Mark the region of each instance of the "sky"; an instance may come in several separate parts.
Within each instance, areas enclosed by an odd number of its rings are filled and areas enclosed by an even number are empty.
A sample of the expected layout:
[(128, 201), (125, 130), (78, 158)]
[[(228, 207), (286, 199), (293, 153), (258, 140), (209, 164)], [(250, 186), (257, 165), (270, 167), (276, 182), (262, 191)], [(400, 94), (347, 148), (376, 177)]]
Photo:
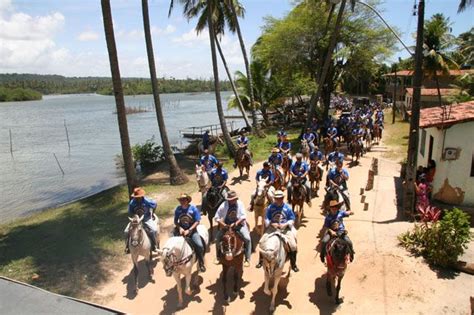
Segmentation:
[[(23, 73), (56, 74), (68, 76), (110, 76), (110, 71), (103, 29), (100, 0), (0, 0), (0, 73)], [(149, 7), (154, 49), (157, 66), (158, 76), (181, 78), (211, 78), (212, 71), (208, 32), (197, 35), (194, 29), (195, 20), (188, 21), (182, 17), (182, 12), (177, 0), (172, 15), (168, 18), (169, 0), (149, 0)], [(121, 73), (125, 77), (149, 77), (143, 30), (140, 0), (111, 0), (112, 12)], [(241, 0), (246, 9), (245, 19), (241, 20), (242, 31), (248, 51), (261, 33), (265, 16), (271, 16), (282, 19), (294, 6), (295, 0)], [(399, 31), (404, 42), (409, 46), (414, 46), (414, 34), (416, 30), (417, 17), (412, 15), (414, 0), (387, 0), (381, 6), (381, 13), (388, 23)], [(425, 19), (440, 11), (451, 19), (454, 36), (466, 31), (474, 25), (474, 8), (457, 15), (457, 7), (459, 0), (426, 0), (426, 8)], [(231, 71), (245, 69), (238, 40), (234, 35), (226, 34), (222, 39), (222, 47)], [(400, 48), (386, 63), (396, 61), (399, 56), (405, 57), (409, 54)], [(221, 77), (225, 77), (222, 70)]]

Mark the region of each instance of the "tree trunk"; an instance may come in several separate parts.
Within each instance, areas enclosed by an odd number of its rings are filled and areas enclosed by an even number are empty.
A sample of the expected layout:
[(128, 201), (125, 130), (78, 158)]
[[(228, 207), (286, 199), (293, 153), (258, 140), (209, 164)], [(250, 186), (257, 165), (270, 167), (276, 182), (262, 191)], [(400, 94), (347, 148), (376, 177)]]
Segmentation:
[(101, 0), (104, 29), (108, 52), (110, 64), (116, 107), (120, 138), (126, 178), (129, 194), (131, 194), (136, 186), (136, 177), (130, 144), (125, 107), (125, 104), (119, 66), (116, 45), (114, 35), (113, 23), (110, 4), (110, 0)]
[(228, 66), (225, 57), (223, 53), (219, 42), (217, 38), (215, 38), (215, 42), (222, 61), (227, 74), (229, 80), (233, 91), (238, 103), (239, 108), (242, 114), (247, 127), (251, 130), (251, 125), (248, 119), (247, 114), (243, 105), (240, 97), (236, 87), (232, 78), (232, 76), (228, 68)]
[(153, 95), (157, 119), (159, 130), (164, 152), (165, 158), (168, 161), (170, 173), (170, 181), (171, 185), (180, 185), (189, 181), (188, 177), (183, 173), (177, 162), (169, 142), (161, 105), (159, 92), (158, 81), (156, 75), (156, 70), (153, 49), (148, 8), (148, 0), (142, 0), (142, 8), (144, 29), (147, 52), (152, 88)]
[(247, 75), (248, 86), (250, 95), (249, 94), (251, 104), (252, 116), (252, 124), (256, 132), (258, 133), (258, 124), (256, 108), (255, 101), (253, 86), (253, 81), (249, 62), (246, 50), (237, 15), (235, 9), (235, 7), (231, 1), (230, 5), (232, 12), (233, 16), (235, 19), (235, 23), (238, 36), (242, 52)]
[(398, 82), (397, 79), (397, 69), (395, 69), (395, 80), (393, 93), (392, 110), (392, 124), (394, 124), (396, 119), (396, 95)]
[(338, 34), (340, 30), (344, 11), (346, 0), (342, 0), (339, 10), (334, 31), (331, 37), (331, 39), (326, 56), (322, 70), (317, 90), (315, 97), (317, 101), (311, 104), (309, 113), (308, 118), (306, 123), (306, 127), (309, 127), (311, 123), (313, 117), (315, 117), (316, 109), (315, 105), (319, 99), (321, 95), (323, 86), (326, 80), (327, 75), (332, 58), (333, 51), (336, 45)]
[[(214, 82), (216, 101), (217, 110), (222, 132), (224, 139), (226, 145), (230, 155), (235, 157), (235, 148), (227, 128), (223, 110), (220, 92), (220, 86), (216, 53), (215, 42), (215, 32), (212, 19), (212, 10), (208, 10), (208, 24), (210, 43), (212, 62), (213, 66)], [(208, 6), (211, 7), (211, 0), (207, 0)]]
[(439, 106), (440, 106), (444, 105), (442, 103), (442, 98), (440, 89), (439, 80), (437, 73), (435, 72), (434, 76), (437, 90), (438, 94), (438, 98)]

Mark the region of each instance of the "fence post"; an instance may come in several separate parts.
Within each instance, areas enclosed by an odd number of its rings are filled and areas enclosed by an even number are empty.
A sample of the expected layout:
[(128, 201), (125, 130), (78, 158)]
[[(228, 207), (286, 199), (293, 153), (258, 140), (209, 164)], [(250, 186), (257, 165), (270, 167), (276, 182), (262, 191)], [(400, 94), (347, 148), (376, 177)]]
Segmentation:
[(66, 123), (66, 121), (64, 118), (64, 125), (67, 139), (68, 147), (68, 151), (70, 155), (71, 146), (70, 148), (70, 142), (69, 138), (68, 131)]
[(12, 158), (13, 156), (13, 151), (12, 138), (12, 134), (11, 129), (9, 129), (9, 133), (10, 145), (10, 151)]

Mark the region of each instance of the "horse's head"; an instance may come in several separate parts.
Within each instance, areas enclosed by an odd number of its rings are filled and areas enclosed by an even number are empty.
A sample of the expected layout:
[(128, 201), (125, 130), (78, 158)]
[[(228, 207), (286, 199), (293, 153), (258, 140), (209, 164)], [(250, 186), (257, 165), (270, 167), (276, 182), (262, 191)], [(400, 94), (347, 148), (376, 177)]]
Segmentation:
[(207, 192), (206, 196), (208, 201), (210, 205), (216, 205), (219, 201), (221, 197), (220, 194), (220, 189), (217, 187), (212, 186)]
[(223, 236), (221, 241), (220, 244), (220, 248), (221, 252), (224, 256), (225, 260), (229, 261), (233, 260), (235, 256), (241, 254), (242, 250), (243, 243), (233, 230), (229, 229)]
[(267, 190), (267, 184), (266, 179), (260, 179), (257, 184), (257, 190), (256, 195), (257, 197), (261, 197), (264, 196)]
[(142, 214), (140, 217), (138, 215), (134, 215), (133, 218), (129, 218), (130, 222), (129, 237), (131, 246), (136, 247), (141, 244), (142, 244), (143, 240), (143, 228), (142, 224), (143, 216)]
[(207, 173), (204, 166), (195, 165), (195, 171), (196, 179), (198, 183), (199, 186), (202, 187), (207, 185), (209, 180), (208, 177)]
[(334, 261), (336, 266), (344, 265), (347, 263), (346, 261), (350, 251), (348, 243), (344, 240), (343, 235), (339, 236), (335, 239), (330, 251), (330, 254)]
[(170, 277), (176, 270), (178, 266), (182, 263), (182, 259), (185, 243), (186, 241), (181, 237), (173, 237), (168, 240), (163, 249), (158, 251), (158, 256), (160, 256), (163, 264), (163, 268), (167, 277)]
[(259, 251), (263, 262), (263, 266), (265, 271), (270, 278), (274, 276), (276, 271), (283, 266), (284, 262), (280, 256), (280, 252), (283, 250), (280, 238), (276, 233), (264, 239), (259, 243)]

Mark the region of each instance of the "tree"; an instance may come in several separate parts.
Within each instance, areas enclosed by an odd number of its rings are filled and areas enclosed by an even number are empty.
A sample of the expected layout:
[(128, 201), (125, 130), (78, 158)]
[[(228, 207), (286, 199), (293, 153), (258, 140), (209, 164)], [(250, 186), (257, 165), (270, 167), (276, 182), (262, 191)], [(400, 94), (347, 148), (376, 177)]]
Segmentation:
[(170, 173), (170, 183), (173, 185), (178, 185), (183, 184), (189, 181), (186, 175), (182, 171), (177, 162), (171, 147), (168, 137), (160, 99), (158, 82), (156, 74), (156, 70), (154, 57), (153, 46), (151, 35), (150, 22), (148, 8), (148, 0), (142, 0), (142, 9), (144, 29), (147, 52), (152, 88), (157, 120), (164, 152), (165, 158), (169, 165)]
[(459, 103), (466, 102), (470, 101), (474, 99), (474, 74), (467, 73), (457, 78), (455, 83), (450, 86), (455, 89), (455, 92), (447, 97), (448, 101), (451, 103)]
[(473, 6), (474, 4), (472, 1), (473, 0), (461, 0), (458, 7), (458, 13), (459, 13), (465, 10), (470, 6)]
[(135, 170), (132, 155), (129, 138), (123, 91), (119, 67), (117, 51), (115, 41), (113, 23), (110, 4), (110, 0), (101, 0), (102, 11), (104, 28), (111, 70), (114, 93), (116, 105), (120, 137), (126, 178), (129, 194), (131, 194), (136, 186)]

